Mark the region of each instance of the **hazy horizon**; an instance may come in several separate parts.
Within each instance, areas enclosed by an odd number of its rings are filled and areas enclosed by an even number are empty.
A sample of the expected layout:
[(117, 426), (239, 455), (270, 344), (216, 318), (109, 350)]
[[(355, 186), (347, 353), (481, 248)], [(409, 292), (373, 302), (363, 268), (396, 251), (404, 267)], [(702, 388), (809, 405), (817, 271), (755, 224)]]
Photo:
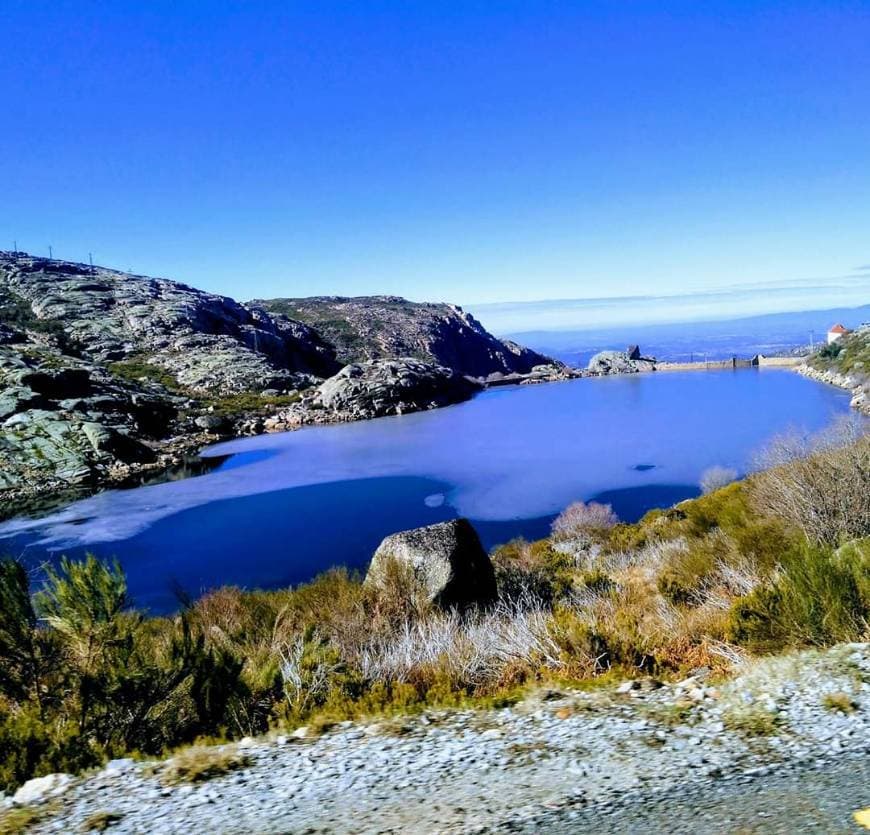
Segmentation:
[(670, 294), (551, 299), (533, 301), (465, 305), (465, 309), (481, 321), (484, 326), (496, 333), (514, 335), (529, 331), (579, 331), (611, 326), (668, 324), (739, 319), (783, 313), (796, 313), (862, 307), (870, 303), (870, 272), (864, 271), (824, 281), (784, 282), (756, 286), (736, 285), (709, 290)]

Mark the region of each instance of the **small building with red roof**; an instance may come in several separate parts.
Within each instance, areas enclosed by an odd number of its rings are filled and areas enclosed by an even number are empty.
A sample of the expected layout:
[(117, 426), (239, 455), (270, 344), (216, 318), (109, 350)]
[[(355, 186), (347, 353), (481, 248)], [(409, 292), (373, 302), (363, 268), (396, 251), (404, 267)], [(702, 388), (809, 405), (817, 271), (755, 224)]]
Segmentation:
[(840, 340), (843, 336), (850, 332), (841, 324), (837, 323), (830, 328), (827, 334), (827, 343), (831, 344)]

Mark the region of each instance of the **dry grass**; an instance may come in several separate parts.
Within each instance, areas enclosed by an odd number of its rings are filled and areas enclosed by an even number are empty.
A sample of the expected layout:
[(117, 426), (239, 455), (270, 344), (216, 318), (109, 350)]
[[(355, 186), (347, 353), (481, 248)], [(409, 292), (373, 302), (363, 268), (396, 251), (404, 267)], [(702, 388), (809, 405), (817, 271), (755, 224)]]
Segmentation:
[(528, 669), (556, 669), (559, 665), (559, 647), (551, 634), (549, 613), (532, 600), (499, 603), (492, 611), (465, 618), (456, 613), (441, 613), (419, 621), (404, 620), (392, 633), (376, 636), (360, 647), (357, 659), (361, 672), (366, 679), (409, 682), (419, 680), (420, 676), (442, 674), (457, 682), (473, 686), (503, 679), (508, 671), (520, 667)]
[(736, 707), (723, 713), (722, 720), (727, 728), (740, 733), (748, 737), (766, 737), (775, 735), (780, 729), (781, 722), (777, 714), (760, 705), (753, 704), (741, 707)]
[(826, 693), (822, 698), (822, 703), (825, 708), (829, 710), (847, 714), (855, 712), (858, 708), (858, 704), (849, 693), (840, 691)]
[(85, 821), (82, 826), (83, 831), (88, 832), (102, 832), (106, 830), (114, 824), (119, 822), (124, 818), (124, 814), (115, 812), (102, 810), (91, 814)]
[(162, 767), (161, 774), (163, 782), (169, 785), (204, 782), (245, 767), (250, 764), (250, 758), (232, 746), (193, 746), (177, 753)]
[(44, 808), (21, 807), (0, 811), (0, 835), (19, 835), (25, 833), (38, 823), (47, 813)]

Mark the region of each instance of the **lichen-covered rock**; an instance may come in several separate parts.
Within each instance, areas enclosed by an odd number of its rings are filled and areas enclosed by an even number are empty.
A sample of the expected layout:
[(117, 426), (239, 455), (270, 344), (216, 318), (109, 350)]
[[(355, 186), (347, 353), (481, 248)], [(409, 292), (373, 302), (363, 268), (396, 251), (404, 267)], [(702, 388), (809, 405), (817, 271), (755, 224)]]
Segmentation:
[(465, 400), (481, 388), (480, 384), (447, 368), (411, 358), (402, 358), (394, 360), (379, 360), (351, 364), (323, 383), (310, 395), (282, 416), (289, 424), (344, 420), (350, 421), (402, 414), (441, 407)]
[(142, 356), (192, 390), (228, 393), (275, 387), (294, 388), (298, 373), (327, 376), (338, 369), (333, 350), (310, 326), (270, 316), (266, 311), (172, 281), (133, 275), (112, 270), (9, 253), (0, 254), (0, 284), (21, 325), (46, 329), (49, 324), (83, 356), (104, 363)]
[(400, 357), (412, 357), (449, 368), (461, 374), (481, 378), (495, 373), (510, 374), (527, 374), (537, 365), (553, 363), (551, 359), (511, 341), (500, 340), (491, 334), (472, 316), (456, 305), (441, 303), (418, 303), (394, 296), (367, 296), (363, 297), (324, 297), (257, 300), (257, 304), (272, 312), (305, 322), (315, 328), (336, 347), (337, 358), (344, 363), (358, 363), (370, 360)]
[(390, 535), (383, 540), (373, 557), (365, 579), (366, 584), (376, 587), (382, 584), (394, 566), (410, 571), (423, 597), (436, 605), (447, 608), (489, 603), (496, 598), (496, 583), (493, 566), (474, 528), (467, 519), (457, 519)]
[[(164, 452), (172, 460), (215, 433), (238, 434), (316, 423), (356, 420), (444, 406), (468, 398), (479, 386), (464, 375), (479, 377), (492, 371), (525, 373), (548, 359), (488, 334), (474, 319), (452, 305), (421, 305), (390, 297), (332, 300), (308, 300), (298, 319), (271, 304), (244, 304), (176, 282), (13, 252), (0, 252), (0, 516), (23, 495), (83, 484), (94, 486), (116, 483), (163, 461)], [(361, 362), (347, 366), (336, 358), (350, 353)], [(303, 392), (310, 392), (297, 407), (281, 412)]]

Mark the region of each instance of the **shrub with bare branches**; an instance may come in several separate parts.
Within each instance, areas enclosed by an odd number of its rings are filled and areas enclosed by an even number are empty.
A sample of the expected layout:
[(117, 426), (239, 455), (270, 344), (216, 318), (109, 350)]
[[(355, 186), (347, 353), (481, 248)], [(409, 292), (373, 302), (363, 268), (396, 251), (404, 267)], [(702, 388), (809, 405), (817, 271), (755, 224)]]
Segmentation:
[(611, 505), (594, 502), (587, 503), (579, 501), (568, 506), (552, 523), (552, 532), (554, 539), (572, 541), (587, 545), (596, 541), (602, 537), (618, 523), (619, 519), (613, 511)]
[(699, 483), (702, 491), (705, 495), (713, 492), (734, 482), (737, 478), (737, 471), (732, 468), (716, 465), (705, 470), (700, 479)]
[(792, 434), (783, 436), (774, 441), (761, 458), (760, 463), (767, 468), (752, 478), (751, 491), (756, 507), (764, 513), (786, 521), (798, 528), (809, 542), (834, 545), (870, 534), (870, 435), (866, 423), (850, 420), (839, 423), (819, 436), (809, 437)]

